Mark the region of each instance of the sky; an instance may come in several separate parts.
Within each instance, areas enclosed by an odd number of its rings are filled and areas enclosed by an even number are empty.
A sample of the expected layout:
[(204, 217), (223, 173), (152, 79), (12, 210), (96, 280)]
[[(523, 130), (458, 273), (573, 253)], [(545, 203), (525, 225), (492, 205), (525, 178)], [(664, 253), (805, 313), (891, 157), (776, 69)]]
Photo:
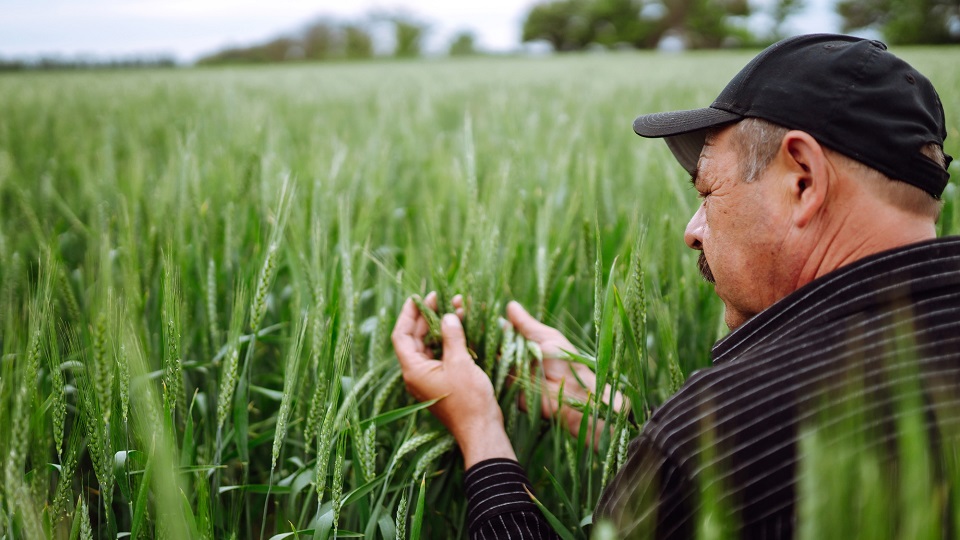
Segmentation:
[[(491, 51), (511, 51), (520, 47), (520, 30), (523, 18), (535, 0), (485, 0), (468, 2), (453, 0), (85, 0), (0, 0), (0, 58), (50, 56), (110, 58), (141, 55), (171, 55), (181, 62), (191, 62), (201, 56), (229, 46), (253, 44), (299, 28), (322, 15), (342, 19), (358, 19), (373, 10), (402, 11), (430, 24), (426, 49), (441, 52), (456, 32), (468, 29), (475, 34), (479, 48)], [(834, 0), (807, 0), (807, 9), (788, 23), (791, 33), (838, 31), (839, 22), (831, 7)], [(763, 25), (762, 17), (753, 24)]]

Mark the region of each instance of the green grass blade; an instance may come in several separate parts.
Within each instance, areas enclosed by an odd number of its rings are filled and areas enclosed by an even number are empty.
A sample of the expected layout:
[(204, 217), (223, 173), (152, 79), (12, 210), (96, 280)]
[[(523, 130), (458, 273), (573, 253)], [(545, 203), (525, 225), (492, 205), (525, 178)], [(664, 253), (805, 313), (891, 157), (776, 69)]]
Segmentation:
[(384, 475), (380, 475), (350, 491), (344, 497), (343, 505), (347, 506), (368, 494), (375, 488), (384, 481), (385, 477)]
[(524, 489), (532, 500), (540, 510), (543, 515), (554, 530), (563, 540), (575, 540), (576, 537), (574, 533), (565, 527), (561, 521), (552, 513), (525, 487)]
[(412, 524), (411, 531), (410, 540), (419, 540), (421, 536), (425, 506), (425, 479), (426, 475), (424, 474), (421, 479), (419, 493)]
[(365, 428), (372, 423), (378, 426), (385, 425), (408, 416), (433, 405), (443, 398), (434, 399), (395, 409), (364, 420), (360, 422), (360, 427)]
[(74, 518), (72, 524), (70, 533), (69, 540), (78, 540), (80, 536), (81, 520), (81, 513), (83, 509), (81, 502), (81, 498), (78, 498), (74, 513)]
[(558, 495), (565, 510), (572, 516), (577, 516), (577, 509), (566, 490), (546, 467), (544, 467), (544, 471), (553, 488), (555, 493)]
[(624, 339), (633, 361), (626, 361), (629, 374), (629, 380), (638, 382), (638, 386), (630, 385), (622, 385), (623, 389), (635, 389), (635, 395), (627, 395), (633, 410), (642, 411), (647, 410), (646, 399), (646, 380), (642, 364), (643, 358), (639, 347), (636, 342), (634, 330), (631, 325), (622, 300), (617, 289), (615, 287), (614, 295), (623, 331)]
[(613, 355), (614, 327), (615, 320), (614, 313), (615, 305), (614, 294), (615, 290), (614, 281), (614, 274), (616, 266), (616, 258), (610, 268), (603, 304), (597, 356), (597, 389), (598, 395), (602, 396), (602, 390), (606, 384)]
[(249, 462), (248, 433), (249, 426), (248, 405), (249, 399), (246, 377), (240, 376), (234, 396), (233, 416), (234, 422), (234, 430), (233, 430), (236, 447), (239, 457), (242, 462)]
[[(313, 536), (317, 531), (317, 529), (303, 529), (299, 530), (276, 534), (270, 537), (269, 540), (282, 540), (293, 537), (298, 538), (302, 535), (305, 536)], [(356, 532), (338, 529), (336, 537), (339, 538), (364, 538), (363, 534)]]
[(152, 480), (153, 459), (148, 459), (138, 490), (134, 507), (133, 519), (131, 525), (131, 537), (135, 540), (140, 538), (142, 532), (145, 531), (149, 497), (150, 484)]
[(269, 493), (274, 494), (289, 494), (292, 488), (289, 486), (262, 484), (240, 484), (236, 485), (220, 486), (219, 493), (221, 494), (237, 490), (243, 490), (248, 493), (263, 494)]

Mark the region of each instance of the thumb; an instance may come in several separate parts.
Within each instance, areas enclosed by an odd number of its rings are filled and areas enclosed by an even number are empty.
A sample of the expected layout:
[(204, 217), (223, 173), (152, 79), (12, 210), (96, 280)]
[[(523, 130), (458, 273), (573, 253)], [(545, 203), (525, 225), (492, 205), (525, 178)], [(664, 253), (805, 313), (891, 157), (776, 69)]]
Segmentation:
[(459, 318), (455, 315), (449, 313), (443, 316), (441, 323), (441, 328), (443, 352), (444, 359), (455, 358), (462, 356), (469, 358), (466, 348), (466, 340), (463, 328)]

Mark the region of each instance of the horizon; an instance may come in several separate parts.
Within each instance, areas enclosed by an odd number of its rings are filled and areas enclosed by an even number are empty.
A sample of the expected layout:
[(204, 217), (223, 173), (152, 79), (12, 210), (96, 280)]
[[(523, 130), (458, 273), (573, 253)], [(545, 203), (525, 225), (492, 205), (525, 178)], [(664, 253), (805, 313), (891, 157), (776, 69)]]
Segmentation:
[[(407, 0), (385, 3), (374, 0), (362, 0), (346, 6), (334, 1), (278, 0), (267, 5), (250, 0), (152, 1), (92, 0), (81, 6), (65, 0), (11, 0), (0, 23), (0, 59), (37, 60), (43, 58), (114, 60), (145, 58), (171, 58), (180, 64), (194, 63), (201, 57), (232, 47), (244, 47), (295, 32), (313, 21), (325, 18), (341, 21), (362, 20), (372, 12), (405, 14), (428, 25), (423, 48), (425, 56), (441, 54), (457, 32), (466, 31), (474, 33), (478, 50), (491, 53), (517, 52), (525, 48), (520, 38), (523, 19), (535, 2), (531, 0), (493, 0), (456, 5), (440, 0)], [(833, 0), (808, 0), (806, 8), (787, 22), (787, 33), (838, 32), (840, 20), (833, 10)], [(756, 13), (747, 22), (747, 27), (756, 32), (768, 25), (765, 14)], [(769, 0), (753, 3), (754, 10), (762, 8)]]

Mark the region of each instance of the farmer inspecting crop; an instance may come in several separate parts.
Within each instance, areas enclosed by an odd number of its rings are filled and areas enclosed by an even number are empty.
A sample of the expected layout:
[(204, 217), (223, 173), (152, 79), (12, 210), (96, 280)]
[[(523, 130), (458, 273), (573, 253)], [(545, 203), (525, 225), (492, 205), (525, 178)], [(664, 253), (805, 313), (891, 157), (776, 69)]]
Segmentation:
[[(634, 130), (641, 136), (664, 138), (703, 200), (684, 232), (685, 244), (700, 252), (699, 268), (725, 305), (725, 321), (732, 331), (712, 348), (714, 367), (693, 374), (675, 396), (656, 411), (631, 445), (627, 461), (602, 495), (593, 521), (610, 520), (622, 536), (649, 534), (664, 538), (692, 537), (698, 508), (706, 435), (713, 442), (709, 450), (729, 512), (745, 537), (791, 537), (796, 525), (797, 460), (801, 426), (832, 407), (852, 407), (869, 418), (873, 426), (856, 435), (895, 464), (897, 425), (903, 415), (917, 412), (902, 403), (920, 403), (932, 455), (957, 450), (960, 388), (960, 238), (935, 239), (941, 195), (947, 184), (950, 158), (944, 154), (945, 120), (939, 97), (928, 80), (878, 42), (837, 35), (811, 35), (784, 40), (763, 51), (732, 80), (709, 108), (645, 115), (635, 119)], [(405, 302), (392, 337), (408, 391), (419, 400), (444, 397), (429, 409), (454, 435), (464, 455), (469, 528), (474, 538), (542, 538), (554, 534), (526, 492), (532, 489), (508, 439), (490, 380), (469, 356), (460, 320), (453, 313), (442, 316), (442, 358), (433, 360), (423, 341), (428, 325), (413, 302)], [(580, 425), (580, 412), (557, 405), (556, 392), (583, 399), (596, 388), (596, 379), (587, 367), (566, 361), (564, 351), (576, 350), (560, 332), (537, 321), (514, 301), (507, 308), (508, 321), (542, 349), (546, 394), (541, 405), (545, 416), (560, 414), (572, 431)], [(844, 390), (853, 379), (861, 384), (858, 393)]]

